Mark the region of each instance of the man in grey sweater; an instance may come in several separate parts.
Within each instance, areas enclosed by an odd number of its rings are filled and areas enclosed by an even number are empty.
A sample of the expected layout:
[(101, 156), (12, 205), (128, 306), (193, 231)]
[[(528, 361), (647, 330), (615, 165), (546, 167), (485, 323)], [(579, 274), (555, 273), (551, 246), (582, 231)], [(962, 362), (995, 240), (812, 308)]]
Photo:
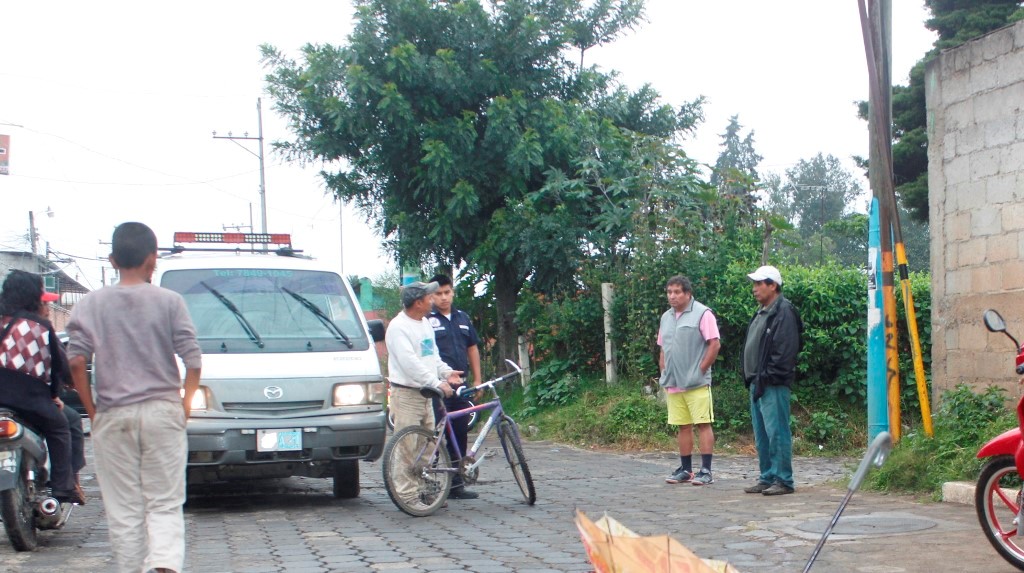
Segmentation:
[[(200, 383), (201, 352), (186, 305), (180, 294), (151, 284), (157, 257), (157, 242), (152, 230), (143, 224), (129, 222), (118, 226), (114, 231), (110, 261), (120, 274), (119, 283), (88, 294), (76, 305), (67, 328), (70, 339), (68, 352), (73, 381), (92, 423), (98, 482), (101, 487), (112, 549), (121, 573), (152, 571), (159, 573), (182, 572), (184, 564), (185, 538), (182, 508), (185, 498), (185, 469), (187, 461), (187, 439), (185, 426), (191, 400)], [(94, 355), (96, 404), (93, 400), (86, 372), (86, 361)], [(185, 364), (184, 399), (175, 355)]]

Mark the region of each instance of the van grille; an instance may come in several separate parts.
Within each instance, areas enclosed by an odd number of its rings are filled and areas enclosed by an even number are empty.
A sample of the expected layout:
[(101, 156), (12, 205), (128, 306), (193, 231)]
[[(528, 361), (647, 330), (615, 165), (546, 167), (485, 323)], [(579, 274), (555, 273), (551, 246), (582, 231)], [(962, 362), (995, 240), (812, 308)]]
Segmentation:
[(245, 402), (226, 402), (222, 404), (224, 411), (234, 413), (243, 413), (272, 416), (283, 416), (298, 413), (322, 410), (325, 403), (321, 400), (311, 400), (309, 401), (273, 402), (259, 402), (255, 403)]

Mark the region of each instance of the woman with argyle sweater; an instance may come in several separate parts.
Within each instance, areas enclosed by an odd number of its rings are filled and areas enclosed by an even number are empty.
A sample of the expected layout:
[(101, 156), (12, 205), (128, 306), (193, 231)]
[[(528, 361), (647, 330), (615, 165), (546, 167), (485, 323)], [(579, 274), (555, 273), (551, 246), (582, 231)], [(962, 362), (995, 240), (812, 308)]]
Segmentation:
[(72, 464), (72, 441), (68, 419), (62, 411), (63, 405), (58, 397), (62, 384), (68, 379), (69, 371), (61, 344), (50, 322), (42, 317), (47, 299), (41, 276), (20, 270), (13, 270), (6, 278), (0, 291), (0, 400), (0, 406), (15, 410), (26, 423), (41, 432), (45, 437), (51, 465), (50, 486), (57, 501), (84, 504), (84, 496), (77, 482)]

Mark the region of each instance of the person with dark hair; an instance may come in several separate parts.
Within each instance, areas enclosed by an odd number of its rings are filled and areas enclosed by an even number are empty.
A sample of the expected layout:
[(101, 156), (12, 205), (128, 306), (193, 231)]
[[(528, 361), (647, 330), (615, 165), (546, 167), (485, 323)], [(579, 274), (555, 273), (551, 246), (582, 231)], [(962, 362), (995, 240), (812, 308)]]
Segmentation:
[[(468, 370), (472, 372), (472, 379), (467, 383), (471, 386), (482, 381), (477, 333), (466, 313), (453, 307), (454, 292), (452, 279), (445, 274), (437, 274), (430, 280), (440, 285), (434, 296), (432, 311), (427, 315), (427, 319), (433, 329), (436, 344), (442, 360), (456, 370), (464, 372)], [(467, 450), (469, 416), (463, 416), (451, 420), (459, 449), (464, 455)], [(449, 498), (456, 499), (474, 499), (478, 497), (477, 493), (466, 489), (459, 474), (455, 474), (451, 487)], [(468, 399), (455, 394), (444, 399), (445, 408), (450, 411), (472, 407), (472, 402)], [(448, 441), (447, 446), (452, 460), (456, 460), (455, 445)]]
[[(101, 487), (112, 549), (121, 573), (153, 571), (158, 573), (181, 572), (184, 566), (185, 534), (183, 511), (187, 449), (186, 423), (192, 398), (199, 387), (202, 355), (185, 301), (178, 293), (150, 284), (157, 262), (157, 242), (152, 230), (141, 222), (121, 223), (113, 232), (111, 262), (120, 275), (119, 282), (86, 295), (74, 308), (67, 330), (70, 340), (68, 352), (73, 380), (92, 423), (97, 476)], [(94, 356), (96, 404), (91, 395), (85, 367), (90, 356)], [(175, 356), (185, 365), (184, 392), (182, 396), (182, 379)]]
[(791, 385), (795, 378), (797, 356), (802, 346), (803, 324), (796, 309), (782, 294), (783, 278), (775, 266), (762, 266), (746, 276), (753, 282), (752, 293), (759, 306), (749, 324), (743, 352), (743, 368), (745, 385), (749, 388), (752, 422), (759, 463), (759, 477), (756, 483), (743, 490), (748, 493), (772, 496), (791, 494), (795, 491), (792, 469), (792, 438), (790, 424), (790, 407)]
[[(665, 389), (669, 424), (678, 426), (677, 441), (681, 464), (665, 481), (669, 484), (690, 483), (698, 486), (714, 484), (711, 468), (713, 456), (714, 436), (712, 425), (714, 418), (711, 387), (712, 379), (712, 367), (720, 350), (720, 336), (716, 318), (711, 310), (693, 297), (691, 282), (686, 276), (676, 275), (666, 281), (666, 294), (670, 307), (661, 317), (658, 340), (661, 349), (659, 363), (661, 371), (660, 386)], [(697, 430), (701, 464), (699, 472), (692, 472), (693, 430), (695, 425)]]
[[(84, 466), (84, 462), (75, 469), (72, 459), (73, 448), (69, 420), (59, 396), (62, 385), (68, 378), (68, 366), (61, 343), (49, 321), (42, 316), (46, 311), (46, 303), (55, 300), (56, 295), (44, 292), (42, 276), (14, 269), (6, 278), (0, 291), (0, 367), (0, 406), (14, 409), (26, 423), (42, 432), (46, 440), (51, 467), (50, 484), (53, 496), (60, 502), (84, 504), (85, 499), (76, 477), (77, 470)], [(80, 443), (76, 451), (83, 451)]]

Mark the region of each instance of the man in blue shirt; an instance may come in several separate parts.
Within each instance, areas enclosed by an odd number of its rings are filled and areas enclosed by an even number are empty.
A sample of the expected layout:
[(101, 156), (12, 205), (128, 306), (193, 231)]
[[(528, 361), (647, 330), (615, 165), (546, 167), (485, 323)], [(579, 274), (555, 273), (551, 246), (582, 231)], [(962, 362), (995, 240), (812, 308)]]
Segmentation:
[[(442, 360), (456, 371), (472, 372), (472, 378), (467, 385), (471, 386), (482, 381), (477, 332), (471, 323), (468, 314), (452, 306), (454, 294), (452, 279), (444, 274), (437, 274), (429, 282), (437, 282), (439, 287), (434, 296), (433, 310), (427, 315), (427, 319), (434, 331), (436, 345)], [(467, 446), (469, 416), (464, 416), (451, 421), (459, 448), (464, 456)], [(460, 478), (457, 474), (453, 480), (449, 499), (474, 499), (478, 497), (477, 493), (466, 489)], [(473, 405), (468, 399), (453, 394), (444, 400), (445, 408), (449, 411), (463, 409)], [(453, 460), (457, 457), (452, 443), (447, 443), (449, 452)]]

